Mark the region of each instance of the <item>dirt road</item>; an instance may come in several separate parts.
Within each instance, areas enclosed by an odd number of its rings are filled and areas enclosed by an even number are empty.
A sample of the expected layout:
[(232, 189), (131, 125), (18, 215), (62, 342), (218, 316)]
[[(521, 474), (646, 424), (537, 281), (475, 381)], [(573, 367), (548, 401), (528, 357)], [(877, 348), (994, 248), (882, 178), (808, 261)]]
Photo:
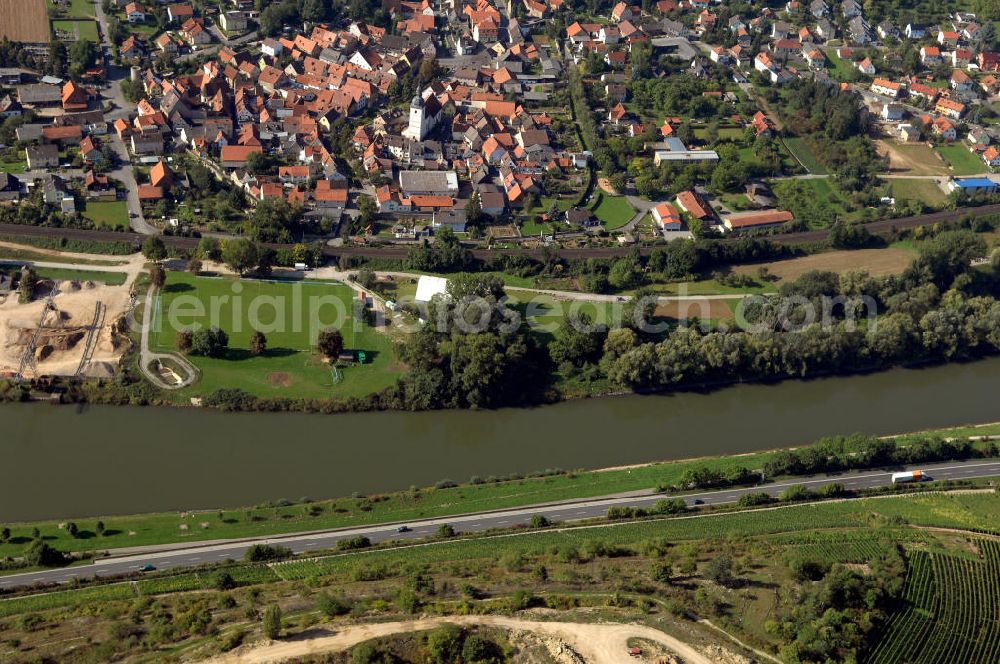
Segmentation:
[(690, 646), (653, 628), (639, 625), (571, 623), (534, 621), (498, 616), (454, 616), (409, 621), (350, 626), (329, 635), (295, 640), (271, 642), (240, 649), (231, 653), (207, 660), (204, 664), (235, 664), (275, 662), (312, 655), (343, 650), (368, 640), (400, 633), (407, 633), (432, 629), (442, 624), (449, 623), (467, 626), (484, 625), (528, 631), (555, 637), (567, 643), (590, 664), (612, 664), (631, 661), (626, 652), (626, 640), (632, 637), (640, 637), (656, 642), (677, 653), (686, 664), (712, 664), (712, 660)]

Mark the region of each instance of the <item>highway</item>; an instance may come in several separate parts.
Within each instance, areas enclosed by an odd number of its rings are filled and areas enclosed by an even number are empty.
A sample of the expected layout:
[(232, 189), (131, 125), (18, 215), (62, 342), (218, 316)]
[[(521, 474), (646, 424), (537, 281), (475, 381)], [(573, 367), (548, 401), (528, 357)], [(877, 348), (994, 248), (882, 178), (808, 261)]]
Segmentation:
[[(146, 547), (144, 551), (98, 559), (93, 564), (35, 572), (0, 576), (0, 588), (11, 588), (39, 583), (46, 584), (67, 582), (75, 578), (103, 577), (134, 572), (148, 564), (161, 570), (201, 565), (231, 559), (240, 559), (251, 544), (274, 544), (290, 548), (295, 553), (334, 548), (339, 540), (364, 535), (374, 543), (393, 540), (406, 541), (433, 536), (441, 524), (449, 524), (460, 533), (471, 533), (526, 525), (534, 515), (541, 515), (554, 522), (569, 522), (606, 516), (610, 506), (648, 508), (669, 495), (645, 491), (626, 494), (411, 521), (405, 524), (410, 530), (404, 533), (398, 532), (398, 523), (299, 533), (272, 537)], [(849, 490), (869, 489), (889, 485), (891, 472), (922, 469), (934, 480), (965, 480), (1000, 475), (1000, 461), (971, 460), (947, 462), (884, 470), (856, 471), (795, 478), (752, 487), (725, 489), (680, 495), (689, 506), (734, 503), (744, 494), (763, 491), (775, 497), (789, 486), (803, 485), (813, 490), (832, 483), (839, 483)]]

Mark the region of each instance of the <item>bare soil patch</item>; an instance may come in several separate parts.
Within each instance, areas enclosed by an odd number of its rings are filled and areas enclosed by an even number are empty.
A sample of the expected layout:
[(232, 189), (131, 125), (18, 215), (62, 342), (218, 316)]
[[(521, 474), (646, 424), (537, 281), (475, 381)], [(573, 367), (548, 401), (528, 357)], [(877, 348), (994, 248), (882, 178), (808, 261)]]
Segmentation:
[(618, 195), (618, 193), (611, 184), (609, 179), (606, 177), (599, 177), (597, 182), (599, 187), (605, 192), (612, 195)]
[(31, 43), (47, 43), (49, 39), (49, 22), (46, 9), (45, 0), (0, 0), (0, 37), (5, 37), (13, 41), (19, 41)]
[(883, 156), (888, 155), (890, 163), (890, 171), (895, 174), (926, 175), (949, 175), (949, 168), (940, 155), (928, 146), (922, 143), (900, 144), (885, 140), (876, 140), (875, 145), (879, 154)]
[(288, 387), (292, 385), (293, 381), (291, 375), (286, 372), (273, 372), (268, 374), (266, 379), (269, 385), (279, 387)]
[(720, 661), (706, 656), (693, 647), (656, 629), (640, 625), (545, 622), (498, 616), (455, 616), (431, 618), (419, 620), (338, 627), (336, 633), (287, 641), (267, 642), (242, 647), (232, 652), (204, 661), (218, 664), (284, 661), (318, 656), (324, 653), (344, 650), (364, 641), (399, 633), (409, 633), (431, 629), (443, 623), (453, 623), (461, 625), (484, 625), (528, 631), (541, 636), (557, 639), (567, 644), (586, 662), (596, 664), (618, 664), (629, 659), (626, 653), (626, 643), (631, 638), (643, 638), (664, 646), (678, 655), (685, 664), (713, 664)]
[[(127, 338), (117, 332), (115, 328), (119, 319), (128, 311), (130, 287), (125, 285), (111, 286), (89, 282), (66, 282), (60, 282), (60, 292), (54, 299), (55, 310), (46, 312), (36, 352), (36, 360), (40, 373), (47, 375), (74, 375), (84, 352), (86, 333), (93, 321), (97, 302), (101, 302), (106, 308), (94, 351), (85, 374), (104, 377), (113, 375), (114, 368), (127, 345)], [(42, 295), (29, 304), (19, 304), (16, 292), (12, 293), (0, 305), (0, 375), (13, 375), (16, 371), (23, 353), (41, 319), (46, 300)]]
[[(764, 264), (772, 275), (778, 278), (778, 283), (796, 279), (807, 272), (816, 270), (843, 273), (854, 271), (866, 271), (873, 276), (881, 276), (900, 273), (912, 262), (914, 255), (911, 251), (900, 248), (886, 248), (884, 249), (869, 249), (826, 252), (797, 258)], [(734, 272), (741, 274), (755, 275), (762, 265), (744, 265), (733, 268)]]

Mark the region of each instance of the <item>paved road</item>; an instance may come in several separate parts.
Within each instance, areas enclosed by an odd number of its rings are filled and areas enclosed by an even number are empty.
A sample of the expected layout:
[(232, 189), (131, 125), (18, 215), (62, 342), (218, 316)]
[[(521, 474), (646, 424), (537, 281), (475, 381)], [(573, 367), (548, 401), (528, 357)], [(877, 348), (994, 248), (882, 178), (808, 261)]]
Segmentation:
[[(135, 572), (147, 563), (163, 569), (193, 566), (240, 558), (252, 543), (272, 543), (290, 548), (294, 553), (333, 548), (339, 540), (362, 535), (374, 542), (394, 540), (408, 541), (433, 535), (441, 524), (451, 524), (457, 531), (466, 533), (507, 528), (527, 524), (534, 515), (542, 515), (552, 521), (567, 522), (606, 516), (610, 506), (650, 507), (665, 496), (648, 492), (632, 492), (613, 496), (413, 521), (409, 522), (410, 532), (397, 533), (397, 523), (254, 539), (197, 544), (182, 544), (149, 547), (144, 552), (101, 559), (91, 565), (5, 576), (0, 576), (0, 588), (9, 588), (39, 583), (67, 582), (76, 577), (85, 578)], [(884, 486), (890, 483), (890, 470), (870, 470), (799, 478), (767, 484), (763, 486), (702, 492), (682, 496), (688, 505), (711, 505), (733, 503), (746, 493), (763, 491), (775, 496), (791, 485), (805, 485), (813, 490), (835, 482), (855, 490)], [(957, 480), (1000, 475), (1000, 461), (976, 461), (919, 465), (935, 480)]]

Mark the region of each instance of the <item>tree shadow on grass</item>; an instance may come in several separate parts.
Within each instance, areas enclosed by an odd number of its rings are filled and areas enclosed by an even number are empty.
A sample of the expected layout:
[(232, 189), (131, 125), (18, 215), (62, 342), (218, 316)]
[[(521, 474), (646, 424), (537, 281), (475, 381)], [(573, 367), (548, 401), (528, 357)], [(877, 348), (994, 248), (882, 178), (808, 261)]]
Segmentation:
[(298, 353), (298, 350), (287, 348), (269, 348), (262, 354), (258, 356), (253, 355), (248, 349), (239, 349), (229, 348), (224, 359), (232, 361), (244, 361), (257, 357), (269, 359), (287, 357)]
[(183, 283), (172, 283), (164, 286), (162, 290), (165, 293), (177, 293), (184, 292), (193, 291), (196, 289), (191, 284)]

